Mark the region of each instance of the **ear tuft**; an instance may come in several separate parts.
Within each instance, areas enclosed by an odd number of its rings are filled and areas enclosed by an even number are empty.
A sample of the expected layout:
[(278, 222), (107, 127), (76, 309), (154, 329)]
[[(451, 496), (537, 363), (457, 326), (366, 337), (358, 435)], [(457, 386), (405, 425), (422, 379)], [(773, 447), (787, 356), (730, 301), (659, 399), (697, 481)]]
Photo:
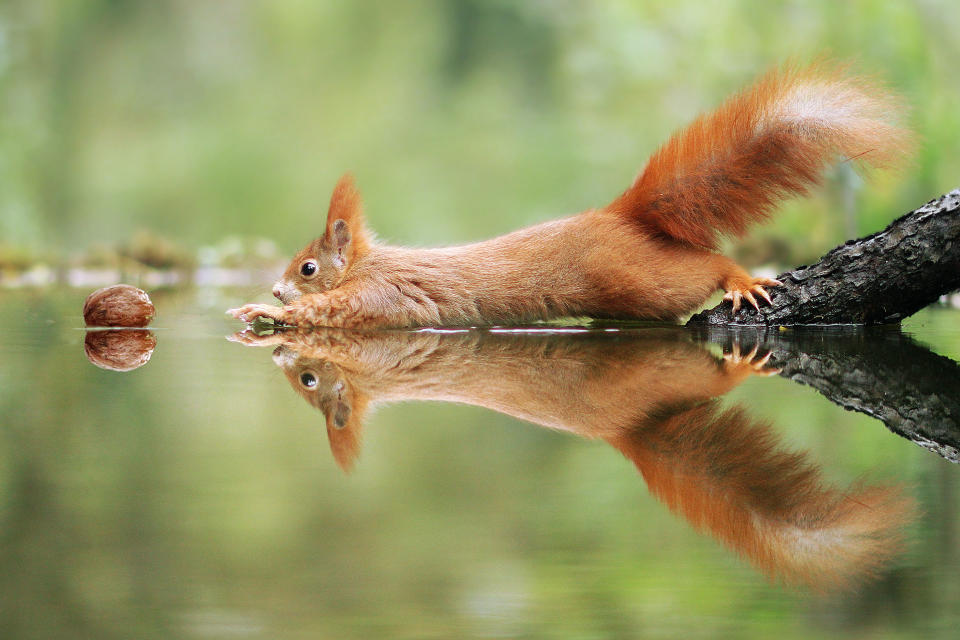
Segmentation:
[(368, 402), (367, 398), (345, 387), (345, 392), (325, 407), (326, 429), (331, 451), (338, 466), (347, 473), (351, 470), (360, 454), (364, 415)]
[(369, 250), (370, 236), (364, 223), (360, 196), (354, 185), (352, 177), (347, 173), (338, 182), (331, 197), (326, 226), (325, 242), (337, 252), (333, 260), (338, 268), (344, 269)]
[(334, 189), (330, 201), (327, 219), (327, 232), (333, 231), (333, 226), (336, 220), (344, 220), (348, 226), (359, 220), (362, 214), (362, 205), (360, 195), (355, 186), (351, 174), (346, 174), (339, 179)]

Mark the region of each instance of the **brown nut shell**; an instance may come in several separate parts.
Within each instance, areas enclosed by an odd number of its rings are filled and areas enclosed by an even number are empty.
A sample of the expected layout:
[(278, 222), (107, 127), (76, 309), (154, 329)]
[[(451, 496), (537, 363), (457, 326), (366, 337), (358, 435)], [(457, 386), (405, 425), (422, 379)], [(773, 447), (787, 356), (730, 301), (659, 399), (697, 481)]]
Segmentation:
[(86, 356), (91, 363), (103, 369), (123, 372), (138, 368), (148, 362), (156, 345), (156, 338), (150, 330), (131, 330), (117, 329), (115, 330), (97, 330), (87, 332), (84, 347)]
[(108, 327), (146, 327), (155, 315), (155, 308), (146, 292), (134, 286), (123, 284), (119, 284), (97, 290), (90, 294), (85, 301), (83, 309), (84, 320), (87, 326)]

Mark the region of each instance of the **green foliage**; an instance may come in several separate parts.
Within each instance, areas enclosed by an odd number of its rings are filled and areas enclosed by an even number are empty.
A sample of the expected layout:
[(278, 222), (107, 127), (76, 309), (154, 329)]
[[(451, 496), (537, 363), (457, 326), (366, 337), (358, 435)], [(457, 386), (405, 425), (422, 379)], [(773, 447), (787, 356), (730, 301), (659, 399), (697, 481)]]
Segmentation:
[[(491, 236), (523, 224), (603, 204), (620, 191), (668, 134), (775, 64), (824, 56), (854, 60), (854, 69), (886, 79), (914, 109), (908, 118), (924, 142), (909, 168), (864, 185), (838, 178), (807, 203), (791, 204), (769, 233), (794, 247), (791, 254), (813, 257), (849, 235), (878, 229), (901, 212), (956, 186), (960, 168), (960, 74), (957, 38), (960, 15), (948, 0), (909, 3), (874, 0), (771, 3), (743, 0), (706, 4), (695, 2), (521, 3), (484, 1), (384, 3), (352, 2), (171, 3), (95, 0), (90, 2), (9, 0), (0, 7), (0, 233), (5, 243), (74, 253), (94, 243), (117, 246), (142, 227), (190, 246), (212, 245), (228, 234), (272, 237), (287, 254), (319, 230), (329, 191), (341, 171), (355, 171), (374, 227), (387, 239), (412, 244), (450, 243)], [(853, 195), (852, 224), (843, 211)]]

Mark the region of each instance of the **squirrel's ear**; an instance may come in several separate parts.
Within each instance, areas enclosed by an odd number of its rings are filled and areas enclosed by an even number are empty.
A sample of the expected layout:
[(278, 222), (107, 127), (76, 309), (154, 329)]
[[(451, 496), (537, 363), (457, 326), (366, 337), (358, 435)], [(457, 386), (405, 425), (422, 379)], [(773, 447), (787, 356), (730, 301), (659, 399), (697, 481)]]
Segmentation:
[(361, 197), (354, 184), (351, 174), (346, 174), (338, 180), (331, 196), (326, 223), (327, 236), (332, 237), (333, 227), (338, 220), (342, 220), (348, 226), (352, 226), (355, 221), (359, 222), (362, 215), (362, 208)]
[(359, 251), (366, 248), (366, 233), (363, 220), (361, 199), (350, 174), (345, 174), (337, 183), (332, 194), (328, 211), (325, 236), (331, 247), (338, 252), (339, 266), (344, 268)]
[(337, 464), (345, 471), (349, 472), (353, 466), (360, 453), (364, 403), (358, 401), (356, 395), (349, 391), (343, 394), (325, 408), (326, 426), (331, 451)]
[(328, 428), (338, 429), (342, 429), (347, 426), (352, 410), (349, 402), (344, 399), (335, 402), (326, 416)]
[(349, 226), (345, 220), (341, 219), (337, 219), (331, 227), (332, 231), (330, 239), (332, 240), (332, 245), (337, 248), (344, 248), (348, 246), (351, 240), (351, 234)]

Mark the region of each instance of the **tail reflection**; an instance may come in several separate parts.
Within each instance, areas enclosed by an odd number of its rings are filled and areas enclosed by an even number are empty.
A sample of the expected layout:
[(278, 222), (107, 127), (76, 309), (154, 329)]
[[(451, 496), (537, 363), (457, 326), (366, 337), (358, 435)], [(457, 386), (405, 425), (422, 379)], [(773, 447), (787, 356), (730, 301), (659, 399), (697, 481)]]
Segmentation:
[(740, 405), (724, 411), (715, 400), (671, 413), (607, 440), (636, 465), (652, 493), (673, 511), (687, 520), (698, 530), (707, 532), (750, 560), (758, 569), (770, 576), (823, 589), (843, 587), (876, 573), (899, 550), (902, 527), (912, 518), (912, 503), (898, 487), (857, 486), (841, 491), (824, 485), (820, 472), (804, 453), (784, 451), (768, 424), (753, 421)]
[(736, 352), (720, 360), (678, 330), (666, 329), (634, 336), (594, 333), (571, 335), (514, 335), (469, 331), (450, 335), (415, 332), (356, 333), (331, 330), (308, 333), (283, 333), (260, 337), (244, 332), (233, 339), (250, 344), (275, 345), (274, 359), (294, 389), (325, 416), (332, 453), (340, 466), (349, 471), (359, 454), (364, 415), (372, 404), (408, 400), (437, 400), (483, 406), (533, 423), (608, 442), (635, 464), (653, 494), (698, 530), (708, 532), (770, 576), (823, 589), (852, 584), (878, 571), (899, 548), (900, 532), (912, 515), (912, 504), (898, 487), (853, 486), (844, 491), (825, 486), (818, 468), (805, 454), (784, 451), (769, 425), (752, 420), (741, 406), (723, 409), (716, 399), (751, 375), (770, 372), (755, 352), (743, 357)]

